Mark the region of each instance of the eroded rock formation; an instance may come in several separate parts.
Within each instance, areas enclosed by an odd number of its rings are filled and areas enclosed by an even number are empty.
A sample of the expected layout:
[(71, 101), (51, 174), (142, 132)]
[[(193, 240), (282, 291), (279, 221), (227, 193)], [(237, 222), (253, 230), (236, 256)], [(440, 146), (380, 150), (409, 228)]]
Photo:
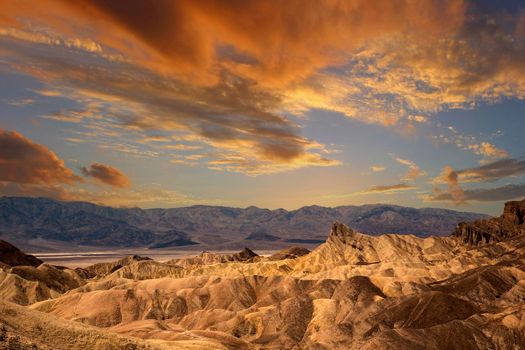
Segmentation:
[(525, 200), (520, 201), (512, 201), (505, 203), (504, 212), (500, 217), (477, 220), (469, 223), (463, 222), (458, 224), (452, 236), (458, 237), (464, 244), (471, 245), (479, 245), (501, 241), (507, 238), (525, 234)]
[(24, 253), (16, 247), (5, 241), (0, 240), (0, 262), (10, 266), (31, 266), (36, 267), (42, 264), (42, 260), (30, 255)]

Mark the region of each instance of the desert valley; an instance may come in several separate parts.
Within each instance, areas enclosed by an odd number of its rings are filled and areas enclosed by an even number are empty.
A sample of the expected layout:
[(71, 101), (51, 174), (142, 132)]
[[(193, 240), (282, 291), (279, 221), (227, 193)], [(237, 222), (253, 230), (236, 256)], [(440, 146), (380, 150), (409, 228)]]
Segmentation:
[(0, 0), (0, 350), (525, 350), (525, 0)]
[(248, 248), (234, 254), (208, 253), (161, 262), (138, 256), (131, 256), (109, 263), (99, 263), (83, 268), (67, 268), (45, 263), (2, 240), (0, 248), (1, 271), (0, 276), (0, 349), (311, 349), (525, 349), (525, 201), (506, 203), (502, 216), (459, 224), (451, 235), (420, 238), (413, 235), (391, 234), (372, 236), (358, 232), (338, 221), (332, 224), (325, 242), (311, 251), (305, 248), (291, 247), (270, 256), (260, 256)]

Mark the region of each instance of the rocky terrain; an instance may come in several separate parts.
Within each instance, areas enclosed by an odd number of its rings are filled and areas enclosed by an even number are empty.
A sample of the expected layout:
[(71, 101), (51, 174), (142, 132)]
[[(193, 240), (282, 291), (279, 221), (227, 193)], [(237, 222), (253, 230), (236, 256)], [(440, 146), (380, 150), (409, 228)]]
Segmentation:
[(28, 255), (24, 253), (16, 247), (5, 241), (0, 240), (0, 263), (7, 265), (13, 266), (24, 265), (36, 267), (43, 263), (43, 261), (31, 255)]
[[(525, 349), (525, 236), (523, 232), (523, 202), (508, 202), (500, 218), (470, 224), (461, 224), (454, 234), (447, 237), (425, 237), (390, 234), (373, 236), (361, 233), (339, 222), (332, 224), (326, 241), (311, 252), (296, 246), (266, 257), (247, 249), (235, 254), (202, 253), (193, 257), (162, 262), (136, 256), (75, 270), (46, 264), (18, 266), (20, 254), (12, 255), (14, 260), (5, 259), (0, 278), (0, 349), (332, 349), (459, 349)], [(471, 239), (470, 230), (460, 231), (465, 227), (475, 227), (483, 239)], [(506, 230), (494, 230), (492, 224), (499, 225)]]
[(247, 246), (256, 249), (267, 249), (278, 250), (293, 245), (302, 245), (311, 248), (324, 242), (326, 228), (336, 221), (342, 222), (361, 232), (375, 235), (386, 233), (410, 233), (420, 237), (432, 235), (449, 235), (457, 223), (485, 218), (482, 214), (458, 212), (440, 209), (418, 209), (389, 205), (344, 206), (333, 208), (310, 206), (291, 211), (282, 209), (272, 210), (250, 207), (245, 209), (213, 206), (196, 206), (184, 208), (162, 209), (114, 208), (79, 202), (62, 202), (41, 198), (1, 197), (0, 202), (0, 237), (28, 251), (67, 251), (126, 247), (177, 248), (201, 250), (240, 250)]
[(471, 223), (465, 222), (459, 223), (453, 235), (460, 238), (465, 243), (471, 245), (477, 245), (500, 241), (508, 238), (525, 234), (525, 200), (520, 201), (513, 201), (505, 203), (504, 212), (500, 217), (494, 218), (477, 220)]

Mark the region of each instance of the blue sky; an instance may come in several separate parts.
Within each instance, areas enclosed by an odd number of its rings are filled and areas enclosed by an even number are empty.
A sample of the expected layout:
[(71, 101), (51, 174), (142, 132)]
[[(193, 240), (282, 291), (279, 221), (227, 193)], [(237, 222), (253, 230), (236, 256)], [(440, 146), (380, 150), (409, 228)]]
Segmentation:
[[(0, 25), (0, 194), (46, 196), (66, 200), (84, 200), (115, 206), (165, 207), (207, 204), (293, 209), (306, 205), (330, 206), (384, 202), (417, 207), (439, 207), (498, 214), (504, 201), (525, 197), (525, 100), (525, 7), (518, 1), (492, 2), (430, 1), (368, 2), (359, 1), (275, 2), (254, 1), (243, 4), (208, 1), (113, 2), (85, 1), (82, 5), (64, 1), (5, 1)], [(157, 20), (145, 19), (147, 11)]]

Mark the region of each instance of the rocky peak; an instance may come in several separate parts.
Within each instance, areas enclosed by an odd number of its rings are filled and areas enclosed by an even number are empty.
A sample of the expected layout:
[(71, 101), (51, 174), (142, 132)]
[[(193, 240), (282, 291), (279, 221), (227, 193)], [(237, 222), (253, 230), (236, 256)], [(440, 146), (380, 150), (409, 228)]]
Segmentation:
[(513, 201), (505, 203), (504, 212), (502, 216), (507, 222), (517, 225), (523, 225), (525, 221), (525, 199), (521, 201)]
[(6, 241), (0, 240), (0, 262), (6, 264), (10, 266), (19, 266), (23, 265), (37, 267), (44, 262), (32, 255), (28, 255)]
[(248, 261), (258, 256), (258, 254), (257, 254), (250, 249), (248, 248), (244, 248), (242, 251), (234, 254), (232, 256), (233, 261)]
[(336, 221), (332, 226), (331, 231), (328, 237), (328, 241), (339, 242), (346, 244), (352, 241), (355, 235), (354, 230), (347, 226), (343, 223)]
[(525, 234), (525, 200), (520, 201), (513, 201), (505, 203), (503, 214), (499, 217), (487, 219), (483, 219), (468, 223), (463, 222), (458, 224), (452, 235), (459, 238), (464, 244), (473, 245), (478, 245), (496, 242), (512, 237)]

